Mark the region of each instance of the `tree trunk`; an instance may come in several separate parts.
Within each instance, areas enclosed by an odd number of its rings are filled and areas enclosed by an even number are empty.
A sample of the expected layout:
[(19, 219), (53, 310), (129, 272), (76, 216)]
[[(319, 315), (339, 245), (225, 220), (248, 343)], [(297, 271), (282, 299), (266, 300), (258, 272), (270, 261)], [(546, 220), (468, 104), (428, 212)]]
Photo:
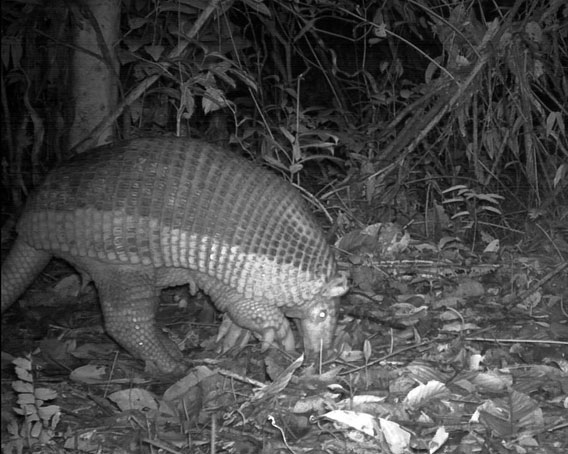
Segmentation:
[[(119, 67), (115, 49), (119, 38), (120, 10), (120, 2), (112, 0), (81, 0), (80, 9), (75, 16), (78, 21), (75, 34), (75, 42), (76, 50), (73, 57), (73, 94), (75, 111), (73, 125), (69, 134), (69, 143), (74, 147), (89, 137), (98, 124), (102, 122), (113, 110), (116, 106), (117, 100), (118, 76)], [(113, 129), (110, 125), (102, 130), (98, 137), (92, 137), (93, 145), (105, 143), (114, 140)], [(95, 54), (98, 58), (88, 53)]]

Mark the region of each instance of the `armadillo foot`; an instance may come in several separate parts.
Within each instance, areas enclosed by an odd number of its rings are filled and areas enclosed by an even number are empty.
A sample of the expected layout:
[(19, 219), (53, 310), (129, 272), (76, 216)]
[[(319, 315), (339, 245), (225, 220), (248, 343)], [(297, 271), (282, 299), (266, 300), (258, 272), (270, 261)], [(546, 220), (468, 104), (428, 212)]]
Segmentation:
[(279, 334), (281, 341), (280, 341), (284, 347), (286, 351), (291, 351), (295, 350), (295, 339), (291, 328), (289, 324), (281, 327), (281, 329), (285, 330), (283, 332)]
[(260, 341), (261, 343), (261, 352), (265, 352), (269, 347), (273, 345), (275, 337), (275, 333), (274, 329), (268, 328), (270, 329), (265, 330)]
[[(288, 319), (283, 316), (278, 317), (278, 322), (270, 324), (265, 321), (263, 326), (262, 322), (258, 321), (253, 331), (257, 339), (262, 342), (262, 347), (261, 351), (266, 351), (271, 346), (281, 346), (287, 351), (291, 351), (295, 350), (295, 339)], [(274, 320), (273, 316), (267, 320)]]
[(227, 314), (223, 314), (223, 318), (216, 341), (219, 345), (216, 349), (218, 353), (224, 353), (234, 348), (241, 349), (249, 342), (251, 335), (250, 331), (242, 328), (234, 323)]
[(260, 340), (262, 344), (261, 351), (266, 351), (269, 347), (273, 345), (276, 339), (281, 346), (287, 351), (291, 351), (295, 350), (295, 339), (289, 324), (284, 322), (277, 331), (273, 328), (269, 328), (265, 330)]
[[(282, 347), (287, 351), (293, 351), (295, 348), (295, 339), (289, 324), (285, 318), (278, 328), (270, 327), (258, 330), (254, 332), (255, 337), (262, 343), (261, 351), (264, 352), (271, 347)], [(244, 329), (232, 322), (229, 317), (225, 315), (219, 334), (218, 340), (221, 336), (223, 330), (228, 333), (223, 335), (225, 336), (224, 347), (229, 346), (236, 346), (243, 348), (250, 339), (251, 330)], [(231, 323), (230, 328), (223, 328), (223, 324), (227, 324)], [(236, 344), (240, 337), (239, 345)]]
[(268, 301), (246, 298), (241, 294), (217, 280), (199, 273), (196, 280), (200, 287), (211, 296), (217, 308), (225, 314), (224, 318), (217, 337), (217, 342), (223, 340), (222, 350), (226, 351), (235, 346), (243, 346), (248, 342), (251, 332), (258, 339), (263, 342), (263, 351), (267, 349), (270, 345), (279, 344), (289, 352), (295, 349), (295, 340), (288, 320), (280, 308)]
[[(262, 349), (264, 351), (270, 346), (276, 344), (283, 347), (288, 351), (294, 350), (295, 346), (295, 342), (290, 325), (289, 321), (281, 310), (281, 309), (264, 301), (259, 301), (251, 299), (246, 299), (236, 293), (228, 292), (221, 296), (221, 308), (225, 308), (232, 322), (240, 327), (248, 330), (254, 334), (263, 344)], [(220, 302), (216, 300), (216, 305)], [(234, 331), (236, 328), (230, 328)]]
[[(233, 348), (242, 349), (250, 340), (251, 331), (241, 327), (232, 321), (228, 315), (224, 314), (222, 323), (216, 340), (219, 343), (222, 339), (222, 343), (216, 351), (224, 353)], [(278, 330), (272, 327), (267, 328), (259, 332), (254, 333), (261, 343), (261, 351), (264, 352), (270, 347), (279, 344), (287, 351), (293, 351), (295, 348), (295, 340), (288, 321), (285, 318)]]

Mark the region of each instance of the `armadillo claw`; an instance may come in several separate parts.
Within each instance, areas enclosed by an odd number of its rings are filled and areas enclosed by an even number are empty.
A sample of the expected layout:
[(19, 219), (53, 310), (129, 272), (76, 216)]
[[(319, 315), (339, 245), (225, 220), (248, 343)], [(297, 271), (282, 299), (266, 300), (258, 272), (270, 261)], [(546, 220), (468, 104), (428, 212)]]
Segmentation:
[(249, 330), (244, 329), (234, 323), (227, 314), (223, 314), (223, 318), (216, 341), (219, 345), (215, 350), (219, 353), (224, 353), (233, 348), (242, 349), (249, 342), (251, 334)]
[[(233, 348), (240, 349), (244, 348), (249, 341), (251, 336), (251, 331), (241, 327), (234, 323), (228, 315), (224, 313), (223, 318), (216, 340), (219, 345), (216, 349), (218, 353), (224, 353)], [(287, 351), (293, 351), (295, 348), (295, 339), (288, 320), (284, 319), (277, 331), (273, 326), (262, 330), (262, 333), (254, 333), (261, 343), (261, 351), (264, 352), (271, 346), (276, 344), (280, 345)]]
[(269, 346), (283, 347), (286, 352), (295, 351), (295, 339), (288, 319), (282, 317), (277, 327), (270, 326), (261, 330), (261, 334), (255, 333), (256, 337), (261, 341), (262, 345), (261, 351), (263, 352), (267, 350)]
[(264, 330), (262, 334), (259, 338), (262, 344), (261, 351), (264, 352), (271, 346), (282, 346), (284, 350), (289, 352), (295, 350), (295, 339), (288, 320), (284, 319), (277, 331), (272, 327)]
[(283, 346), (286, 351), (295, 351), (295, 339), (291, 328), (289, 322), (281, 326), (278, 334), (279, 340)]
[(269, 347), (273, 345), (275, 337), (275, 333), (274, 329), (270, 328), (263, 333), (261, 341), (261, 352), (265, 352)]

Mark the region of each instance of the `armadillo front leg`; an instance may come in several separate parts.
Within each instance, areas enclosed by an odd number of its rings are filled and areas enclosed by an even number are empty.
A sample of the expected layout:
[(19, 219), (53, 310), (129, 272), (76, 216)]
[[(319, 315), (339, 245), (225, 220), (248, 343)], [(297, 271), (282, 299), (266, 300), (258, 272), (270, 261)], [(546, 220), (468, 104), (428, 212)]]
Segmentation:
[(253, 333), (262, 343), (263, 350), (274, 344), (280, 344), (287, 352), (295, 349), (295, 340), (289, 323), (280, 308), (268, 301), (258, 301), (244, 297), (222, 283), (203, 274), (195, 273), (196, 281), (203, 290), (211, 296), (219, 310), (228, 314), (224, 319), (217, 338), (218, 342), (222, 341), (221, 350), (226, 351), (233, 347), (242, 347), (247, 341), (250, 334), (247, 330)]
[(146, 361), (152, 362), (162, 373), (182, 373), (185, 369), (181, 353), (175, 344), (166, 337), (157, 327), (155, 323), (155, 314), (158, 304), (158, 297), (153, 278), (140, 269), (121, 265), (111, 265), (105, 264), (96, 266), (97, 270), (88, 269), (97, 287), (104, 316), (106, 330), (119, 344), (132, 354)]

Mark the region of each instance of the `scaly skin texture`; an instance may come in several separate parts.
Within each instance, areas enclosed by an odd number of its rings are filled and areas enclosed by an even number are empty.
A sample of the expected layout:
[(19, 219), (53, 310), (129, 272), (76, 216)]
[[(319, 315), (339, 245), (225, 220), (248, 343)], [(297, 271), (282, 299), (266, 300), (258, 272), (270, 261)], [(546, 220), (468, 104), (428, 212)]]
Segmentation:
[(64, 258), (95, 283), (99, 293), (107, 331), (132, 354), (153, 363), (163, 372), (181, 372), (184, 368), (179, 350), (156, 328), (154, 318), (160, 289), (190, 282), (210, 294), (219, 310), (228, 315), (220, 334), (225, 336), (225, 350), (235, 344), (244, 330), (249, 330), (266, 344), (279, 343), (289, 350), (294, 349), (294, 340), (287, 317), (299, 318), (306, 352), (309, 356), (330, 346), (336, 319), (337, 296), (345, 291), (343, 282), (334, 279), (336, 269), (333, 257), (320, 229), (293, 188), (277, 176), (232, 153), (195, 140), (171, 138), (139, 139), (99, 148), (75, 157), (52, 171), (34, 196), (30, 199), (18, 224), (18, 239), (2, 267), (2, 312), (14, 302), (53, 256)]

